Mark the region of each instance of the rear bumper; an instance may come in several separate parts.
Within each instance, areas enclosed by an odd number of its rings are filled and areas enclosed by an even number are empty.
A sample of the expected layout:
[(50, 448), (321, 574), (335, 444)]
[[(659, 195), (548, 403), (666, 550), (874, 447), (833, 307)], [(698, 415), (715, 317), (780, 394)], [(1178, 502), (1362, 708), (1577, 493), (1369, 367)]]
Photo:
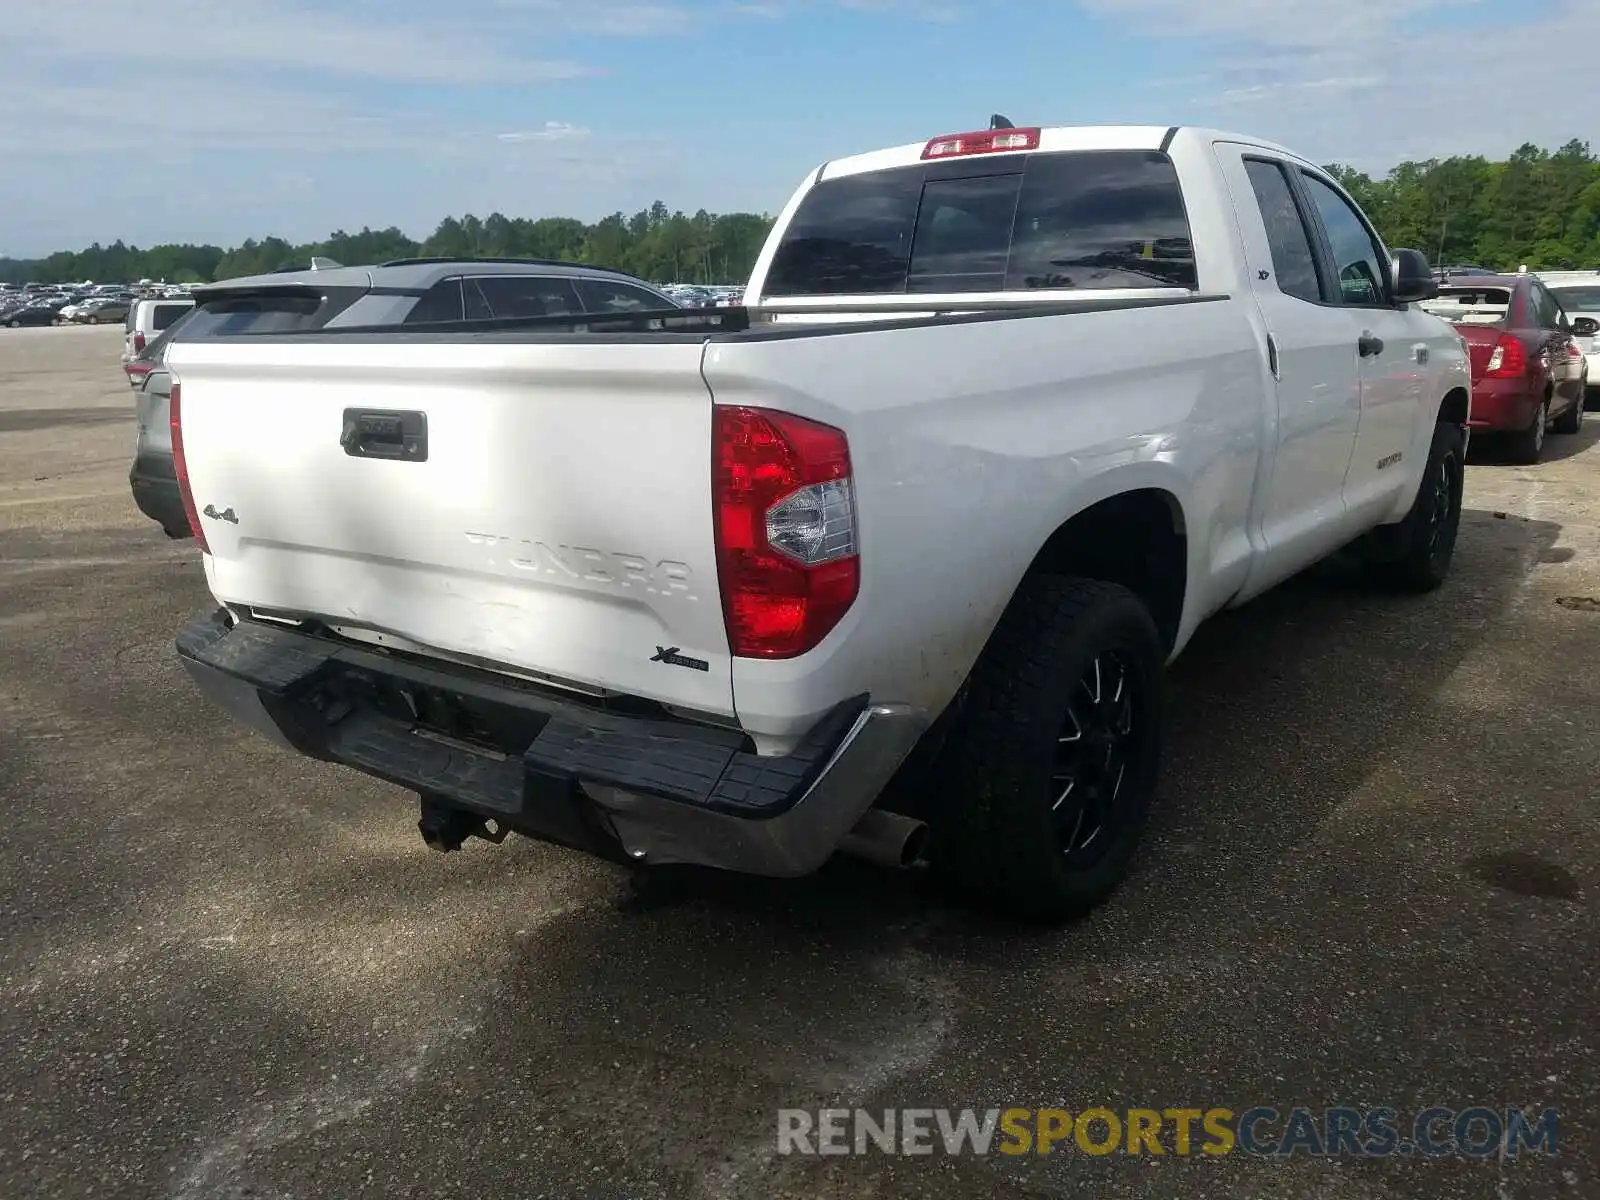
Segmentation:
[(143, 514), (160, 525), (173, 537), (192, 536), (186, 514), (170, 457), (139, 456), (135, 461), (129, 476), (130, 486), (136, 505)]
[(1485, 431), (1512, 432), (1527, 429), (1533, 421), (1543, 394), (1534, 390), (1524, 380), (1508, 380), (1481, 380), (1473, 383), (1468, 422), (1469, 429)]
[[(484, 672), (361, 648), (305, 630), (233, 618), (221, 610), (193, 621), (177, 637), (179, 659), (205, 695), (237, 719), (299, 753), (344, 765), (449, 803), (524, 834), (627, 862), (696, 864), (758, 875), (790, 877), (808, 874), (827, 860), (867, 810), (929, 723), (921, 711), (857, 698), (833, 709), (789, 756), (763, 758), (748, 751), (744, 734), (660, 716), (624, 715), (578, 703)], [(479, 732), (472, 742), (445, 733), (437, 716), (442, 711), (468, 718)]]

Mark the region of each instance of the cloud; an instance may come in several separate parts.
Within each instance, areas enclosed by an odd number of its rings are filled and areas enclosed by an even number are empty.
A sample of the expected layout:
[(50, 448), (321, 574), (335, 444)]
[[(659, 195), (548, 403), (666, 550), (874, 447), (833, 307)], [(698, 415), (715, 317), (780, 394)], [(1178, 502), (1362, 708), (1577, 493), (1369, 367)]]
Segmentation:
[(497, 0), (502, 8), (525, 17), (533, 16), (555, 31), (598, 37), (652, 37), (682, 34), (693, 28), (697, 18), (689, 9), (675, 4), (598, 2), (592, 4), (574, 3), (569, 0)]
[(1384, 170), (1399, 161), (1463, 154), (1503, 155), (1528, 140), (1551, 147), (1592, 132), (1583, 115), (1600, 107), (1600, 74), (1578, 68), (1562, 72), (1557, 89), (1540, 89), (1506, 64), (1552, 62), (1553, 47), (1588, 45), (1593, 39), (1594, 0), (1550, 0), (1505, 21), (1469, 0), (1164, 0), (1078, 0), (1085, 11), (1117, 27), (1157, 41), (1186, 44), (1196, 75), (1146, 85), (1186, 92), (1180, 119), (1233, 124), (1248, 132), (1277, 140), (1313, 157), (1339, 159), (1372, 170)]
[(963, 10), (959, 5), (943, 0), (739, 0), (729, 5), (728, 11), (736, 15), (776, 20), (795, 16), (808, 9), (832, 7), (858, 13), (891, 15), (938, 24), (953, 23), (961, 18)]
[(502, 132), (496, 135), (499, 141), (512, 143), (552, 141), (561, 141), (588, 138), (592, 132), (588, 129), (560, 121), (548, 121), (541, 128), (525, 131)]
[(140, 12), (134, 36), (114, 36), (128, 20), (127, 5), (111, 0), (58, 0), (54, 3), (7, 5), (5, 50), (0, 50), (0, 62), (22, 71), (44, 62), (79, 65), (149, 63), (159, 66), (158, 82), (169, 88), (200, 74), (236, 68), (263, 70), (299, 77), (327, 77), (423, 84), (526, 83), (576, 78), (588, 70), (576, 61), (512, 53), (488, 30), (468, 32), (468, 24), (450, 19), (453, 8), (397, 3), (381, 11), (358, 5), (343, 14), (277, 0), (222, 4), (207, 0), (165, 0)]

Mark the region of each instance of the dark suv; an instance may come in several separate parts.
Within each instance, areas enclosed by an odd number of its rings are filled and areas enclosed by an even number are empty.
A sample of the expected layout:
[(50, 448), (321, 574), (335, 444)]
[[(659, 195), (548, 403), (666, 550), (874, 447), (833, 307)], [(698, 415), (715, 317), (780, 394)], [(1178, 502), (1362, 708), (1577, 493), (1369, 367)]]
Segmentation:
[(399, 260), (368, 267), (336, 267), (241, 278), (193, 288), (195, 306), (125, 367), (137, 391), (138, 439), (129, 481), (137, 507), (174, 539), (192, 536), (174, 475), (169, 426), (170, 375), (163, 367), (165, 349), (176, 334), (188, 341), (250, 333), (354, 327), (403, 327), (424, 324), (566, 315), (613, 315), (680, 308), (676, 302), (633, 276), (601, 268), (545, 260), (440, 258)]

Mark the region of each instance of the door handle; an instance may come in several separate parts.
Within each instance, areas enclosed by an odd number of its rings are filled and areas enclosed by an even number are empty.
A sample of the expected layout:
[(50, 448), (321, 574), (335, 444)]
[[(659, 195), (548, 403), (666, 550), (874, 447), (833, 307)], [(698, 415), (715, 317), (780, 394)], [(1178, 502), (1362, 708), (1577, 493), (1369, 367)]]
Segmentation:
[(1418, 343), (1413, 348), (1413, 355), (1416, 362), (1420, 364), (1425, 364), (1429, 361), (1430, 351), (1426, 344)]
[(1358, 339), (1358, 349), (1361, 357), (1370, 357), (1380, 355), (1384, 348), (1384, 342), (1369, 331), (1364, 331)]

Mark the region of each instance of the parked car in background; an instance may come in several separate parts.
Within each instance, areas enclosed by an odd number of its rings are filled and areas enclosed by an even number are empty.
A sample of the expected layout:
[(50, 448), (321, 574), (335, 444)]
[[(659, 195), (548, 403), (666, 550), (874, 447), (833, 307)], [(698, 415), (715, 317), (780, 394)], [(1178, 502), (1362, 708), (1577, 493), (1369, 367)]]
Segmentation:
[(1586, 358), (1587, 372), (1587, 409), (1600, 409), (1600, 270), (1540, 273), (1539, 278), (1550, 290), (1572, 323), (1579, 346)]
[(131, 305), (125, 318), (125, 337), (122, 361), (126, 364), (143, 352), (147, 344), (179, 318), (193, 308), (193, 299), (141, 299)]
[(1534, 275), (1452, 277), (1423, 308), (1453, 323), (1468, 345), (1473, 383), (1469, 430), (1504, 438), (1510, 455), (1522, 463), (1536, 462), (1542, 454), (1546, 432), (1577, 433), (1583, 421), (1586, 371), (1583, 356), (1576, 352), (1575, 329), (1552, 292)]
[(66, 303), (64, 299), (46, 299), (36, 293), (28, 302), (5, 311), (0, 318), (8, 327), (15, 328), (26, 326), (46, 326), (56, 324), (59, 320), (59, 312)]
[(1485, 267), (1469, 264), (1450, 264), (1434, 267), (1435, 278), (1442, 282), (1457, 276), (1483, 276), (1495, 274), (1493, 270)]
[(176, 478), (172, 454), (169, 409), (172, 379), (170, 372), (156, 359), (142, 359), (136, 387), (136, 408), (137, 428), (135, 457), (129, 473), (130, 488), (136, 505), (141, 512), (159, 525), (169, 538), (180, 539), (192, 536)]
[(417, 259), (392, 261), (373, 267), (335, 267), (237, 279), (192, 289), (191, 300), (175, 307), (168, 301), (139, 301), (139, 308), (177, 307), (166, 329), (126, 360), (124, 370), (137, 394), (138, 431), (130, 483), (137, 506), (174, 538), (192, 536), (178, 496), (172, 458), (167, 409), (171, 380), (161, 363), (176, 334), (203, 339), (249, 332), (409, 326), (549, 315), (618, 314), (676, 309), (678, 304), (642, 282), (621, 272), (544, 260)]
[[(901, 866), (922, 854), (953, 889), (979, 904), (1052, 920), (1081, 914), (1110, 895), (1128, 868), (1157, 786), (1162, 740), (1161, 673), (1202, 622), (1351, 544), (1381, 586), (1427, 592), (1446, 579), (1459, 526), (1470, 377), (1462, 343), (1447, 324), (1414, 307), (1436, 288), (1423, 254), (1388, 250), (1347, 192), (1319, 166), (1275, 144), (1203, 129), (1107, 127), (981, 130), (844, 158), (809, 171), (758, 257), (741, 309), (537, 318), (484, 333), (481, 324), (332, 329), (312, 280), (302, 309), (248, 337), (226, 337), (227, 288), (207, 292), (166, 353), (180, 488), (215, 604), (178, 636), (178, 655), (205, 695), (276, 741), (417, 792), (424, 838), (440, 850), (517, 831), (639, 865), (687, 863), (782, 877), (809, 874), (839, 849)], [(373, 272), (339, 302), (341, 312), (384, 310)], [(897, 806), (874, 803), (914, 747), (919, 760)]]
[(77, 323), (94, 325), (112, 323), (126, 320), (132, 303), (131, 298), (118, 296), (102, 296), (87, 300), (78, 308), (72, 320)]

